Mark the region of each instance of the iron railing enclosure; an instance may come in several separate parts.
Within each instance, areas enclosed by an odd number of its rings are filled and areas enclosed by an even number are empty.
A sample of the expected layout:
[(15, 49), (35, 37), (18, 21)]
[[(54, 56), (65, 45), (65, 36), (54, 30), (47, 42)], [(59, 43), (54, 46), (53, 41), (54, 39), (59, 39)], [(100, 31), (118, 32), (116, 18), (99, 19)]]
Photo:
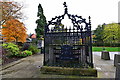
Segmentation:
[[(68, 9), (65, 1), (64, 4), (63, 4), (65, 8), (64, 14), (60, 16), (57, 16), (50, 21), (47, 22), (49, 23), (45, 26), (44, 37), (44, 66), (54, 66), (71, 67), (79, 67), (86, 68), (91, 67), (93, 68), (92, 48), (91, 33), (91, 22), (90, 17), (89, 15), (89, 20), (87, 23), (86, 19), (82, 18), (82, 16), (72, 15), (68, 13)], [(73, 25), (74, 26), (69, 27), (65, 27), (61, 22), (64, 18), (66, 14), (71, 21)]]

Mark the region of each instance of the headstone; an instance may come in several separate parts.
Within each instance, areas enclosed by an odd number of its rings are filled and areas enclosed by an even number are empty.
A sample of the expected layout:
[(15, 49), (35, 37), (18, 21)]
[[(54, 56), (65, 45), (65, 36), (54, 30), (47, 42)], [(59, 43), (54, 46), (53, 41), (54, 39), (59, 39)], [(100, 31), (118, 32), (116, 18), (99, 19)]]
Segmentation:
[(115, 54), (114, 57), (114, 66), (117, 66), (118, 63), (120, 63), (120, 54)]
[(120, 80), (120, 63), (118, 63), (116, 67), (116, 78), (115, 76), (116, 79), (114, 80)]
[(38, 40), (38, 45), (37, 43), (38, 48), (41, 48), (42, 46), (42, 40)]
[(102, 51), (101, 55), (101, 59), (108, 60), (110, 60), (110, 56), (108, 51)]

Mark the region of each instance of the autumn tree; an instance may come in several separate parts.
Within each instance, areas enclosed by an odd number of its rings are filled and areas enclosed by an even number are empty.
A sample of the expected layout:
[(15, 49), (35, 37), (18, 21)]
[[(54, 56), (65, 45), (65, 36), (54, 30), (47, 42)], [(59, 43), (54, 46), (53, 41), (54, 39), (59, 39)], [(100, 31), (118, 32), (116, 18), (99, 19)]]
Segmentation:
[(6, 2), (0, 1), (0, 17), (1, 15), (0, 20), (0, 27), (2, 25), (7, 21), (11, 19), (21, 19), (22, 17), (22, 13), (19, 11), (21, 10), (23, 6), (19, 3), (15, 2)]
[(26, 29), (23, 23), (16, 19), (12, 19), (8, 21), (6, 21), (6, 22), (3, 26), (2, 31), (3, 39), (7, 42), (13, 42), (11, 41), (18, 42), (25, 42), (26, 40), (27, 34), (26, 33)]
[(46, 21), (46, 17), (44, 16), (43, 9), (40, 3), (38, 6), (38, 10), (37, 17), (38, 17), (40, 18), (36, 20), (37, 28), (35, 30), (37, 35), (37, 39), (38, 38), (42, 37), (40, 36), (43, 35), (44, 31), (44, 28), (47, 22)]

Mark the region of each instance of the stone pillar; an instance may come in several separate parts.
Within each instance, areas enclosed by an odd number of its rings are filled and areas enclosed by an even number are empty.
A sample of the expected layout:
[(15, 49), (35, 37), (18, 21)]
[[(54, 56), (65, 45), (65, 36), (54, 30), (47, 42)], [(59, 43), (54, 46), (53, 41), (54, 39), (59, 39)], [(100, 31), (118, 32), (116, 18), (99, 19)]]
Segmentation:
[(110, 60), (110, 56), (108, 51), (102, 51), (101, 55), (101, 59), (108, 60)]
[(54, 58), (53, 51), (53, 47), (51, 45), (49, 48), (49, 64), (52, 65), (53, 65), (53, 64), (54, 60), (53, 62)]
[(117, 66), (118, 63), (120, 63), (120, 54), (115, 54), (114, 57), (114, 66)]
[(115, 77), (116, 75), (115, 79), (116, 78), (115, 80), (120, 80), (120, 63), (118, 63), (116, 67), (116, 72)]

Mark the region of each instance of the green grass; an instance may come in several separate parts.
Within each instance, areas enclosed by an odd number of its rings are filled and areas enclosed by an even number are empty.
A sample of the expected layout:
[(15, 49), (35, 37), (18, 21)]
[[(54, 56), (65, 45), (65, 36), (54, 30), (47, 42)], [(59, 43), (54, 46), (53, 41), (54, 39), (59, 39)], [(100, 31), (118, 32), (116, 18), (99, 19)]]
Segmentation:
[[(118, 52), (119, 51), (120, 53), (120, 47), (104, 47), (106, 50), (107, 51), (114, 52)], [(103, 51), (103, 47), (96, 47), (92, 47), (92, 51), (97, 52)]]

